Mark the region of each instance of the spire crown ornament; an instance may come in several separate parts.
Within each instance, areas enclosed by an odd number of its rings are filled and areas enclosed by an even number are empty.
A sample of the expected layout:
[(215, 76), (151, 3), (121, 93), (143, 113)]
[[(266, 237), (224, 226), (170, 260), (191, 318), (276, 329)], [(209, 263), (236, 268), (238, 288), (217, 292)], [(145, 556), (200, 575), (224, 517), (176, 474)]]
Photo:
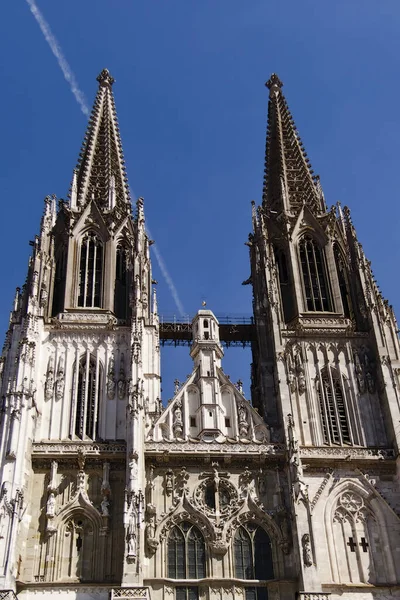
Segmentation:
[(270, 79), (266, 82), (265, 86), (269, 89), (276, 88), (276, 87), (280, 89), (283, 87), (283, 83), (277, 75), (278, 74), (272, 73)]
[(111, 87), (115, 81), (115, 80), (111, 75), (109, 71), (105, 67), (101, 72), (96, 79), (100, 84), (102, 86), (109, 86)]

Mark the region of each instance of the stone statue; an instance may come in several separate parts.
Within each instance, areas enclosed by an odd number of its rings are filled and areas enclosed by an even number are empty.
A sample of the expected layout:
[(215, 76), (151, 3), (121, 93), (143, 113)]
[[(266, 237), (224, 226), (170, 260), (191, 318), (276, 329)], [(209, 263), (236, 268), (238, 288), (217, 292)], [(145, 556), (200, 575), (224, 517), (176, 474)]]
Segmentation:
[(56, 504), (55, 494), (52, 492), (50, 492), (47, 502), (46, 509), (46, 516), (51, 518), (55, 516), (55, 512)]
[(289, 387), (291, 392), (294, 393), (296, 389), (296, 378), (294, 372), (292, 368), (290, 368), (288, 372), (288, 381)]
[(238, 403), (239, 428), (239, 433), (240, 437), (246, 437), (248, 433), (249, 424), (247, 418), (248, 420), (248, 414), (245, 406), (243, 402)]
[(298, 389), (300, 394), (304, 393), (306, 389), (306, 381), (304, 373), (304, 370), (301, 368), (298, 375)]
[(107, 517), (111, 516), (110, 515), (109, 509), (110, 505), (110, 503), (107, 496), (104, 496), (102, 501), (101, 504), (101, 512), (102, 516)]
[(118, 396), (119, 399), (124, 399), (126, 392), (126, 388), (125, 367), (124, 355), (125, 354), (121, 353), (120, 360), (120, 365), (119, 378), (117, 386)]
[(360, 361), (359, 354), (355, 351), (354, 356), (355, 370), (357, 382), (358, 387), (361, 394), (365, 393), (366, 389), (366, 387), (364, 375), (363, 368)]
[(47, 370), (45, 388), (45, 399), (48, 401), (52, 399), (54, 390), (54, 357), (50, 356)]
[(64, 374), (64, 357), (65, 356), (61, 355), (58, 363), (57, 376), (55, 387), (55, 396), (57, 401), (59, 401), (63, 398), (64, 392), (65, 375)]
[(169, 495), (172, 493), (173, 489), (173, 472), (171, 471), (167, 471), (165, 475), (165, 486), (166, 494)]
[(136, 537), (136, 533), (132, 531), (131, 533), (128, 533), (127, 540), (127, 554), (128, 558), (135, 558), (136, 556), (137, 542)]
[(138, 466), (136, 458), (132, 458), (129, 463), (129, 471), (130, 469), (129, 478), (129, 489), (131, 492), (134, 491), (135, 487), (135, 482), (137, 481), (138, 475)]
[(313, 565), (311, 546), (310, 537), (308, 533), (305, 533), (302, 537), (303, 560), (303, 562), (306, 567), (309, 567)]
[(106, 383), (107, 391), (107, 395), (109, 399), (114, 399), (115, 397), (116, 385), (115, 374), (115, 370), (114, 359), (115, 358), (111, 357), (109, 363), (109, 365), (107, 377), (107, 385)]
[(181, 400), (178, 400), (175, 405), (175, 406), (173, 414), (173, 431), (176, 437), (182, 436), (181, 435), (183, 431), (182, 410), (182, 404)]

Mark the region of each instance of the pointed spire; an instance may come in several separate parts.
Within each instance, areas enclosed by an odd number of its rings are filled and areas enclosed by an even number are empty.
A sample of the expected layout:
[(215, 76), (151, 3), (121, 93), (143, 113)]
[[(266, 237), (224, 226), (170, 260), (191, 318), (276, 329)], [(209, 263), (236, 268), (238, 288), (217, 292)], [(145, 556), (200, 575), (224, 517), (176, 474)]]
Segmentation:
[(295, 210), (306, 203), (312, 211), (320, 212), (326, 210), (321, 189), (317, 187), (316, 180), (285, 98), (282, 92), (283, 83), (276, 74), (272, 74), (270, 78), (265, 85), (269, 90), (269, 97), (264, 186), (263, 197), (264, 205), (270, 208), (280, 204), (288, 210)]
[(70, 195), (71, 199), (70, 204), (72, 211), (84, 206), (93, 198), (101, 210), (111, 210), (114, 205), (130, 205), (130, 198), (121, 141), (112, 88), (114, 81), (108, 70), (104, 69), (97, 78), (99, 86), (74, 175)]

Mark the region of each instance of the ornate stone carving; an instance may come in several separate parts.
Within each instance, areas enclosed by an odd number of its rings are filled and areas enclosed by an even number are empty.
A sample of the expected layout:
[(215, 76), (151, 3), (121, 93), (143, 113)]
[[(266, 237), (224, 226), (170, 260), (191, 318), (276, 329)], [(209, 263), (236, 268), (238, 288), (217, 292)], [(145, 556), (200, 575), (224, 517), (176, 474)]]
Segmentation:
[(301, 456), (312, 459), (321, 459), (325, 460), (329, 457), (336, 460), (340, 459), (345, 460), (359, 459), (363, 460), (367, 459), (374, 460), (383, 460), (385, 459), (392, 460), (396, 457), (393, 449), (375, 448), (337, 447), (306, 447), (302, 446), (300, 450)]
[(115, 371), (115, 363), (114, 358), (115, 357), (111, 356), (109, 362), (106, 388), (107, 386), (107, 395), (110, 400), (114, 399), (115, 397), (116, 386)]
[(179, 398), (175, 404), (173, 412), (173, 424), (172, 428), (173, 430), (174, 436), (178, 438), (182, 435), (183, 431), (182, 408), (182, 402)]
[(306, 567), (310, 567), (313, 563), (311, 546), (310, 537), (308, 533), (304, 533), (302, 537), (302, 546), (303, 558), (303, 562)]
[(65, 381), (64, 362), (64, 355), (62, 354), (59, 359), (58, 364), (56, 381), (55, 386), (55, 397), (58, 402), (63, 398), (64, 394)]
[(121, 353), (120, 360), (120, 364), (119, 377), (117, 386), (118, 390), (118, 398), (120, 399), (124, 399), (126, 394), (126, 383), (125, 368), (124, 353)]
[(183, 492), (188, 493), (188, 488), (189, 474), (185, 467), (182, 467), (175, 477), (175, 489), (176, 493), (178, 496), (182, 496)]
[(164, 478), (165, 486), (165, 492), (167, 496), (171, 495), (173, 491), (174, 487), (174, 475), (172, 470), (168, 470), (165, 474), (165, 480)]
[(52, 354), (49, 358), (46, 376), (45, 391), (45, 399), (48, 401), (52, 399), (54, 391), (54, 357)]
[(242, 438), (246, 438), (248, 434), (249, 427), (247, 407), (243, 401), (239, 401), (237, 407), (238, 412), (239, 432), (239, 436)]

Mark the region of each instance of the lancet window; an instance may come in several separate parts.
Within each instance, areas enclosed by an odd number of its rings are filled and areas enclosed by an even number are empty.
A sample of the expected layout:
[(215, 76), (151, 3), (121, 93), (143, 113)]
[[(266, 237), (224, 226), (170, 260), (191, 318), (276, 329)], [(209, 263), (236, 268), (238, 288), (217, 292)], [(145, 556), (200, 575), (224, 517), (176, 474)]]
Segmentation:
[[(188, 522), (182, 522), (181, 524), (174, 527), (171, 532), (168, 539), (168, 577), (175, 579), (200, 579), (205, 577), (206, 570), (205, 565), (205, 544), (203, 536), (197, 527)], [(198, 600), (199, 596), (199, 591), (197, 586), (176, 586), (176, 600)]]
[(56, 264), (54, 286), (52, 315), (54, 316), (63, 311), (64, 305), (64, 300), (67, 265), (67, 253), (66, 244), (61, 243), (56, 255)]
[(335, 243), (333, 248), (336, 267), (341, 297), (344, 315), (348, 318), (352, 318), (352, 309), (351, 302), (350, 289), (348, 277), (348, 273), (346, 263), (343, 254), (340, 249), (337, 243)]
[(332, 310), (327, 274), (325, 260), (322, 250), (313, 238), (306, 234), (300, 241), (299, 246), (300, 261), (303, 280), (306, 308), (309, 311), (328, 311)]
[(127, 257), (127, 248), (123, 245), (118, 245), (116, 253), (116, 270), (114, 300), (114, 311), (117, 318), (122, 319), (126, 319), (128, 315), (128, 308), (129, 304), (128, 297), (128, 280)]
[(274, 252), (276, 265), (278, 270), (279, 284), (284, 316), (286, 322), (293, 317), (294, 310), (292, 289), (285, 252), (280, 248), (275, 248)]
[(91, 231), (87, 231), (81, 239), (79, 273), (78, 306), (92, 308), (97, 307), (101, 307), (102, 295), (103, 261), (103, 244), (97, 235)]
[(100, 374), (100, 365), (98, 373), (96, 370), (96, 363), (92, 356), (87, 359), (86, 355), (79, 361), (78, 378), (78, 382), (76, 394), (75, 419), (75, 427), (74, 431), (75, 435), (81, 439), (87, 439), (85, 438), (95, 439), (99, 389), (98, 382), (98, 378)]
[(335, 369), (328, 367), (322, 371), (320, 380), (317, 384), (318, 397), (321, 421), (323, 444), (334, 445), (352, 444), (353, 442), (348, 412), (347, 403), (343, 382), (339, 372)]
[[(234, 550), (235, 572), (236, 577), (242, 579), (257, 580), (268, 580), (274, 578), (274, 572), (271, 545), (269, 537), (263, 528), (254, 523), (246, 523), (240, 526), (235, 535), (234, 542)], [(246, 600), (267, 600), (267, 589), (263, 586), (259, 587), (253, 586), (245, 587), (245, 596)]]

